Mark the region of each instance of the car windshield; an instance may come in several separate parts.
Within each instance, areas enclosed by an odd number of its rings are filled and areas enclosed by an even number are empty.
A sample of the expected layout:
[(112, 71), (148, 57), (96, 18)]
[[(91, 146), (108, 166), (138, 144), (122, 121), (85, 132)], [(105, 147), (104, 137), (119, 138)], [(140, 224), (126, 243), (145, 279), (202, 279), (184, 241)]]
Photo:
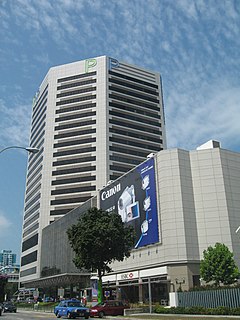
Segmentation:
[(76, 301), (72, 301), (74, 302), (69, 302), (68, 305), (70, 307), (83, 307), (83, 306), (80, 302)]

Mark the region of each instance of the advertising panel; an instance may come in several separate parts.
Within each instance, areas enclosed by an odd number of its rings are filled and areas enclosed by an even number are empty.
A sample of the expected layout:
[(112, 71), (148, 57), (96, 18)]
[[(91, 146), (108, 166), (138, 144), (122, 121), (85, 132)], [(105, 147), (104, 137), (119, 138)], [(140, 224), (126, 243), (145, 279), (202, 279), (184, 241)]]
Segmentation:
[(100, 208), (107, 211), (114, 211), (120, 214), (123, 222), (134, 227), (137, 236), (137, 240), (134, 247), (137, 248), (158, 242), (159, 242), (158, 225), (158, 220), (155, 176), (154, 161), (153, 157), (140, 165), (130, 172), (100, 191)]

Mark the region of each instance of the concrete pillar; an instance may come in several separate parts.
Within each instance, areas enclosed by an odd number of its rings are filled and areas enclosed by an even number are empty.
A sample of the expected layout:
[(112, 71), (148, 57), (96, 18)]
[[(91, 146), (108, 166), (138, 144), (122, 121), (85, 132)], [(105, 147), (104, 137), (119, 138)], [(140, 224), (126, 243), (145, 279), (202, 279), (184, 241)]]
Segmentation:
[(142, 280), (143, 279), (139, 278), (139, 303), (143, 303), (143, 287)]
[(116, 284), (116, 296), (117, 300), (121, 300), (121, 288), (119, 286), (119, 282), (117, 279)]

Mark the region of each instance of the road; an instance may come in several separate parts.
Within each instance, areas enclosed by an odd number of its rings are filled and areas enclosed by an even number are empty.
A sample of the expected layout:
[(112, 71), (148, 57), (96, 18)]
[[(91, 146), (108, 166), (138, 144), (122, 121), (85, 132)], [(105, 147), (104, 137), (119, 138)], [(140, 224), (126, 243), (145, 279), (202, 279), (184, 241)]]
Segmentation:
[(55, 315), (50, 313), (40, 313), (20, 310), (16, 312), (18, 313), (3, 313), (1, 317), (0, 316), (0, 320), (37, 320), (41, 319), (48, 320), (57, 319)]
[[(139, 315), (136, 314), (131, 317), (113, 316), (115, 317), (108, 316), (103, 319), (110, 320), (208, 320), (221, 320), (219, 319), (226, 320), (239, 320), (240, 318), (239, 316), (216, 316), (184, 315), (171, 315), (143, 314)], [(38, 320), (42, 319), (47, 320), (57, 319), (53, 313), (48, 313), (29, 311), (24, 311), (20, 310), (16, 313), (3, 313), (2, 317), (0, 317), (0, 320)], [(83, 319), (81, 318), (77, 318), (78, 320)], [(60, 319), (66, 319), (65, 317)], [(100, 318), (95, 318), (96, 320)], [(88, 318), (91, 319), (93, 320), (93, 318)]]

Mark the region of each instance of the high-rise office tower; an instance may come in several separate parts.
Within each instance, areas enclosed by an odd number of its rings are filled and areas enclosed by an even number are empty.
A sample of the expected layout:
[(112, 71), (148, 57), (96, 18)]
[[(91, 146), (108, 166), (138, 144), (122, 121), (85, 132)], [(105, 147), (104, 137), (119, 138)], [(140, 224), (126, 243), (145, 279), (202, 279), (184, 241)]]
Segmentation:
[(46, 226), (95, 195), (97, 191), (111, 181), (122, 175), (141, 162), (145, 160), (150, 153), (154, 153), (166, 147), (164, 115), (160, 74), (153, 72), (135, 66), (120, 62), (112, 58), (102, 56), (96, 58), (63, 65), (51, 68), (44, 79), (34, 99), (33, 106), (30, 139), (30, 145), (39, 148), (39, 153), (29, 155), (28, 162), (23, 227), (20, 281), (24, 282), (39, 277), (39, 262), (41, 251), (41, 231)]
[(11, 250), (2, 250), (0, 253), (0, 266), (4, 267), (8, 266), (12, 266), (16, 265), (16, 255), (14, 252), (13, 254)]

